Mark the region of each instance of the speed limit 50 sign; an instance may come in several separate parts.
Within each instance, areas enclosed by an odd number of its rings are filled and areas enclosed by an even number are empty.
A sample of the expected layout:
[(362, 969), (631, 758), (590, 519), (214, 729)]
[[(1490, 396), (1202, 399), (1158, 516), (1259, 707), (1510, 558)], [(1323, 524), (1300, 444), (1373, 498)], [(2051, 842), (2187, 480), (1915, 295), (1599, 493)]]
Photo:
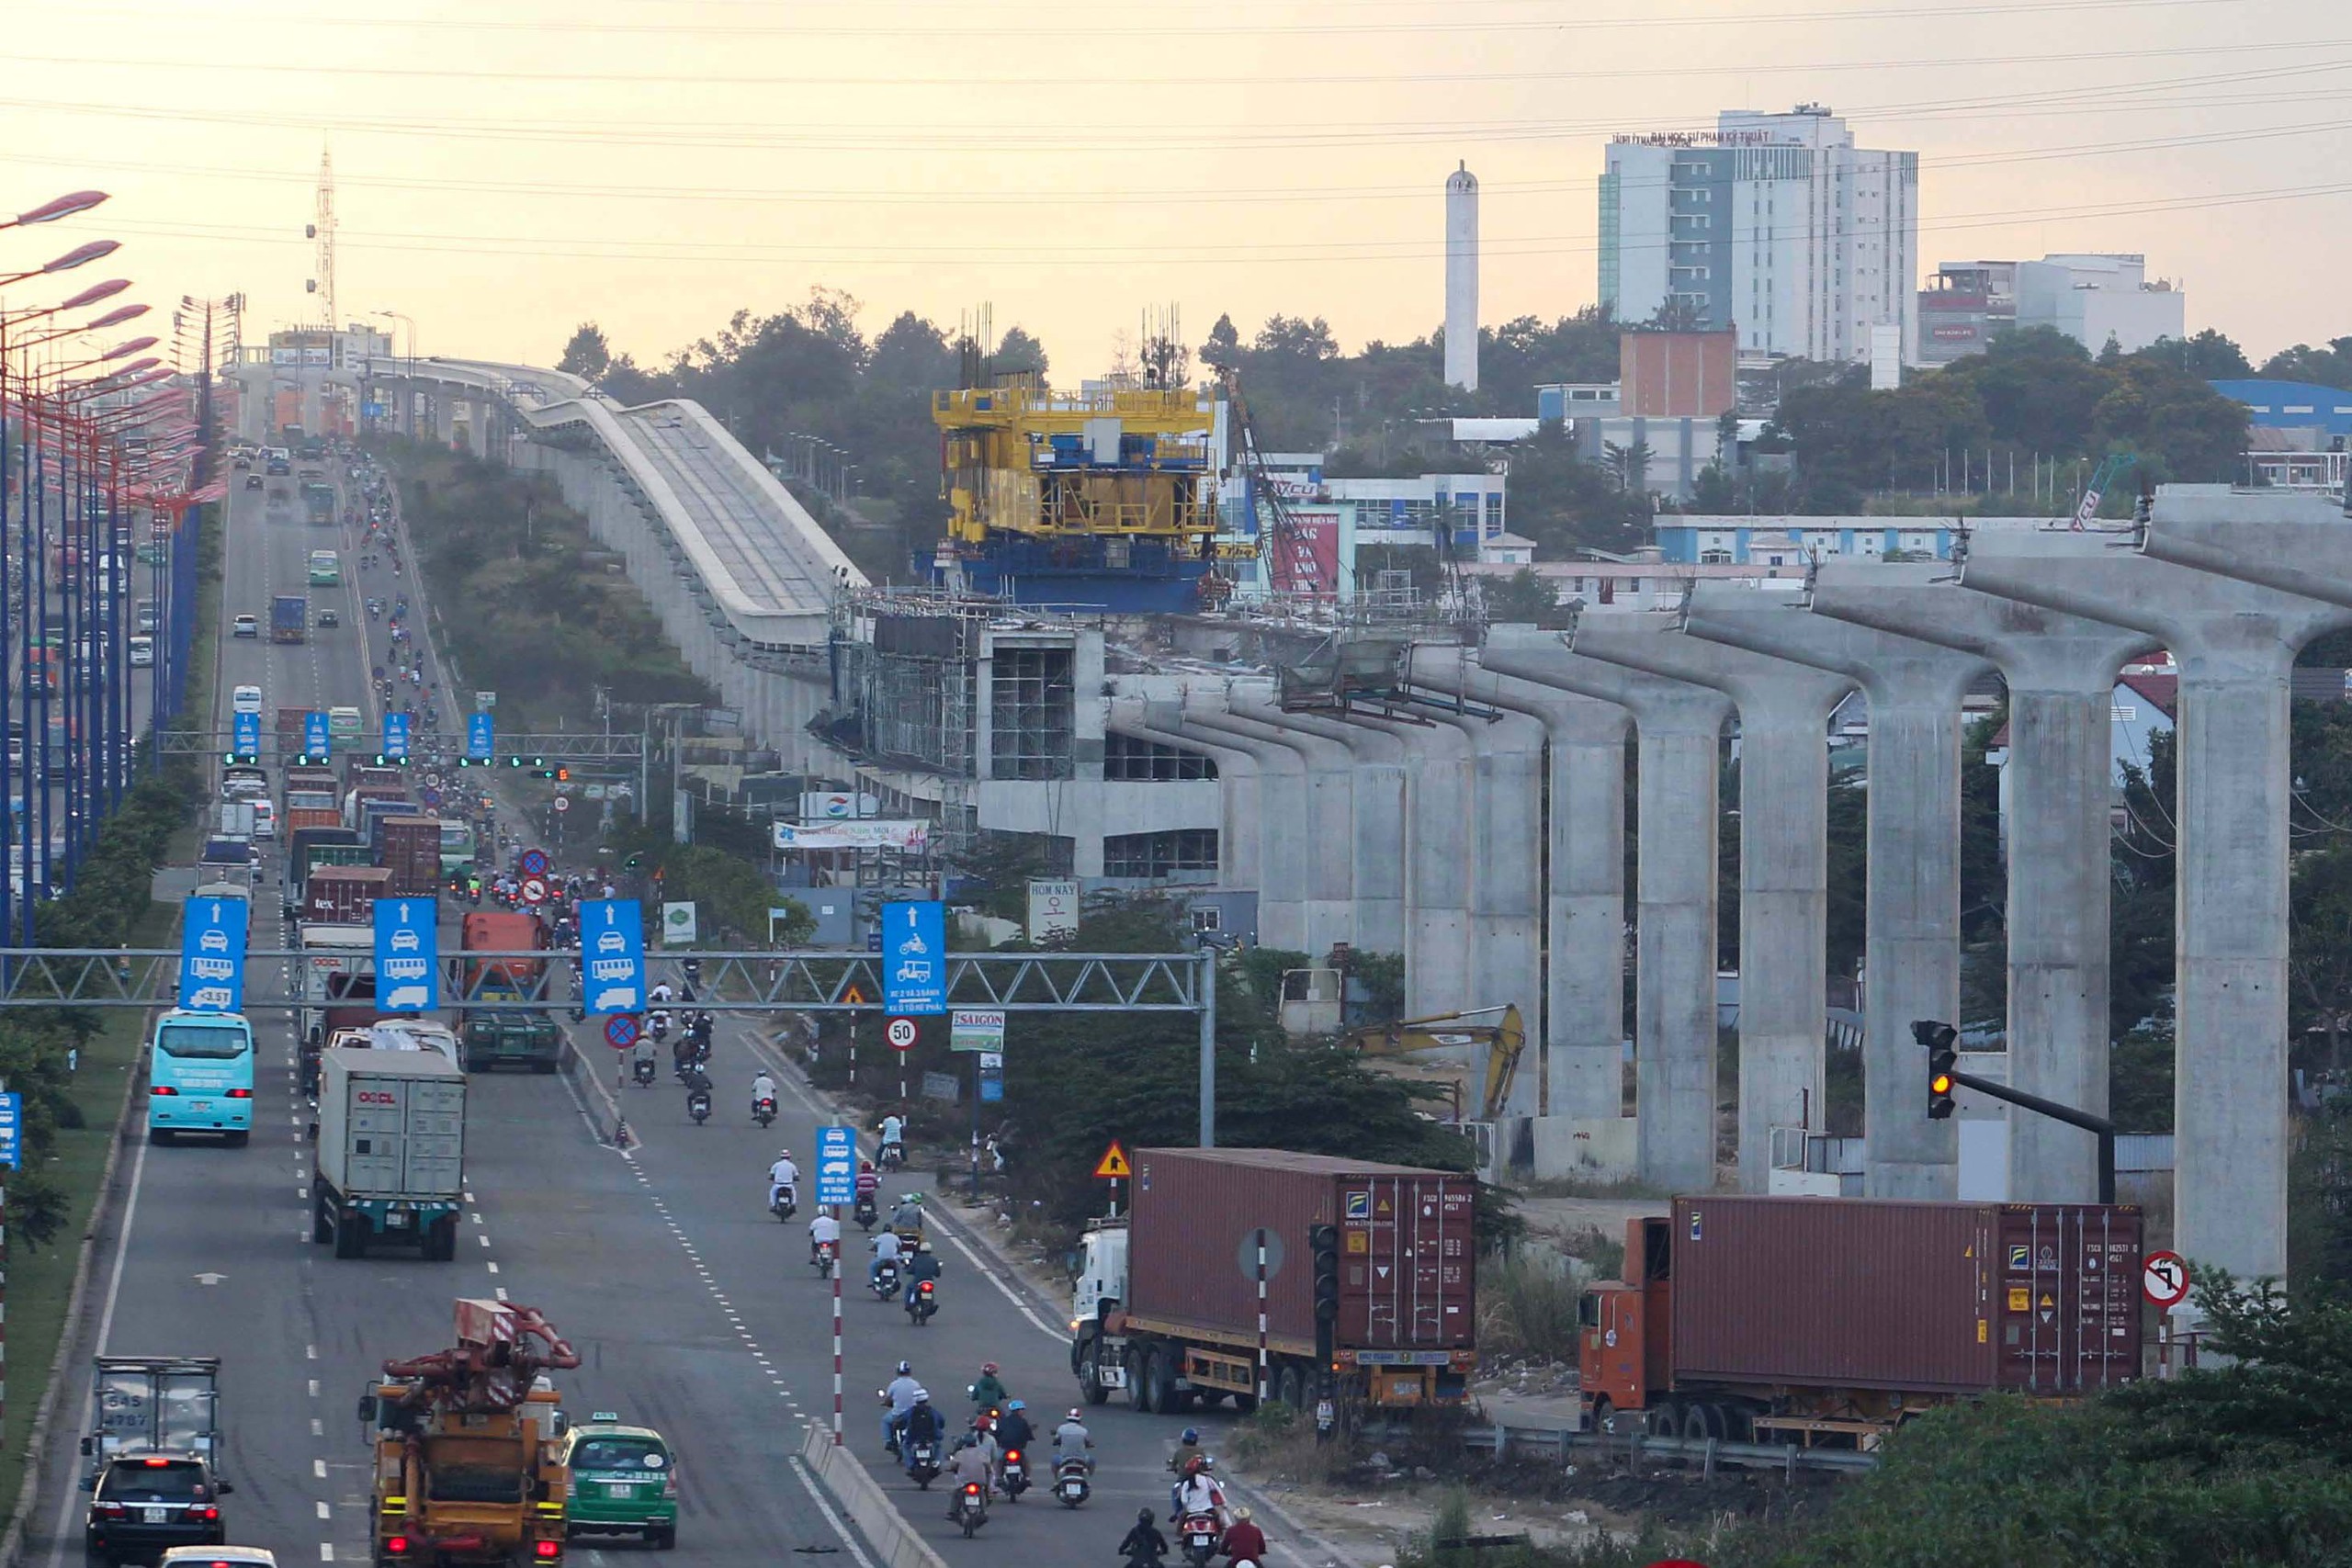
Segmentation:
[(886, 1038), (889, 1045), (896, 1050), (902, 1052), (910, 1050), (916, 1043), (918, 1032), (917, 1025), (911, 1018), (895, 1017), (888, 1021), (886, 1030)]

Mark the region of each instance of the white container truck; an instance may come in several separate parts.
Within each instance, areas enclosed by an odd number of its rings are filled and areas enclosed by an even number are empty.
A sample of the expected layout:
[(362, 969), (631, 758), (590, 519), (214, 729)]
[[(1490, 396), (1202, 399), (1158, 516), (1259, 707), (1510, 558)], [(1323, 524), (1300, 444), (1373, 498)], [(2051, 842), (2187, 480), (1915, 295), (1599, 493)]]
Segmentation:
[(218, 1462), (220, 1457), (220, 1433), (217, 1410), (220, 1358), (190, 1356), (99, 1356), (95, 1359), (90, 1416), (79, 1450), (87, 1461), (85, 1478), (93, 1479), (120, 1452), (147, 1452), (196, 1455)]
[(463, 1164), (466, 1077), (458, 1066), (436, 1052), (342, 1048), (322, 1052), (313, 1177), (314, 1242), (334, 1241), (336, 1258), (363, 1257), (370, 1243), (388, 1240), (417, 1245), (427, 1260), (450, 1260), (455, 1255), (464, 1188)]

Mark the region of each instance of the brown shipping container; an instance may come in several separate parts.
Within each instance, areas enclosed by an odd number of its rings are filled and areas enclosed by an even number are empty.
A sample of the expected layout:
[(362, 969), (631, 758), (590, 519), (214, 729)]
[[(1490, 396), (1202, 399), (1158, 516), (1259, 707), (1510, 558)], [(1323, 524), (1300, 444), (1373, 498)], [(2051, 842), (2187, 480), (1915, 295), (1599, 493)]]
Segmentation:
[(2136, 1378), (2141, 1366), (2141, 1213), (2131, 1206), (1964, 1203), (1720, 1195), (1674, 1199), (1670, 1220), (1672, 1375), (1678, 1388), (1696, 1382), (1962, 1393), (2003, 1388), (2057, 1394), (2098, 1388)]
[(395, 786), (395, 794), (404, 793), (406, 784), (404, 771), (400, 768), (359, 761), (355, 754), (348, 765), (348, 781), (353, 787), (385, 784)]
[(283, 775), (283, 787), (288, 792), (309, 790), (332, 795), (339, 800), (342, 793), (332, 768), (300, 765), (287, 768)]
[[(469, 910), (462, 918), (460, 934), (461, 949), (466, 952), (521, 952), (548, 950), (549, 940), (548, 931), (538, 916), (529, 911)], [(507, 960), (499, 964), (519, 987), (528, 989), (535, 982), (544, 966), (543, 961)], [(469, 962), (465, 967), (466, 985), (471, 989), (481, 966)]]
[(341, 825), (341, 813), (332, 808), (308, 807), (293, 807), (285, 812), (285, 822), (282, 831), (288, 834), (297, 829), (320, 827), (335, 828)]
[(438, 818), (411, 816), (382, 818), (377, 829), (378, 862), (392, 874), (389, 892), (397, 897), (420, 897), (433, 894), (440, 883), (440, 824)]
[(1340, 1349), (1436, 1351), (1475, 1345), (1475, 1179), (1464, 1175), (1273, 1150), (1148, 1148), (1136, 1151), (1129, 1248), (1129, 1313), (1144, 1318), (1217, 1330), (1256, 1332), (1256, 1231), (1268, 1230), (1270, 1332), (1278, 1338), (1312, 1341), (1314, 1334), (1309, 1227), (1330, 1223), (1340, 1231), (1340, 1307), (1334, 1340)]
[(343, 924), (371, 924), (376, 897), (390, 894), (391, 872), (381, 867), (321, 865), (312, 870), (305, 885), (304, 913), (305, 919)]

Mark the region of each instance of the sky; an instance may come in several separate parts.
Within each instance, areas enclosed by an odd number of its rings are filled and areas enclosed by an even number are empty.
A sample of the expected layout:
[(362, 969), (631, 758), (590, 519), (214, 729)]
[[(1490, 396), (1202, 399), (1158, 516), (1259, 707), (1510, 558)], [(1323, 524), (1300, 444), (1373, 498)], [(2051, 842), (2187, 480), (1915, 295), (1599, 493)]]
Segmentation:
[[(658, 362), (744, 310), (768, 314), (826, 287), (854, 297), (869, 334), (909, 309), (950, 327), (979, 311), (1043, 338), (1060, 380), (1100, 372), (1148, 313), (1176, 310), (1193, 344), (1227, 312), (1248, 336), (1270, 313), (1325, 317), (1344, 346), (1423, 336), (1442, 317), (1442, 181), (1462, 161), (1482, 180), (1482, 320), (1566, 315), (1595, 300), (1596, 180), (1610, 133), (1709, 128), (1718, 108), (1829, 105), (1866, 145), (1920, 153), (1921, 262), (2130, 250), (2186, 288), (2189, 329), (2221, 329), (2254, 356), (2352, 332), (2339, 258), (2352, 243), (2352, 7), (2335, 0), (0, 0), (0, 215), (86, 186), (114, 198), (82, 220), (0, 235), (0, 275), (32, 265), (87, 237), (124, 242), (108, 265), (152, 303), (243, 291), (248, 335), (322, 319), (310, 241), (322, 150), (333, 152), (338, 315), (406, 314), (421, 352), (550, 365), (576, 324), (592, 319), (641, 362)], [(10, 308), (53, 299), (54, 281), (8, 290)]]

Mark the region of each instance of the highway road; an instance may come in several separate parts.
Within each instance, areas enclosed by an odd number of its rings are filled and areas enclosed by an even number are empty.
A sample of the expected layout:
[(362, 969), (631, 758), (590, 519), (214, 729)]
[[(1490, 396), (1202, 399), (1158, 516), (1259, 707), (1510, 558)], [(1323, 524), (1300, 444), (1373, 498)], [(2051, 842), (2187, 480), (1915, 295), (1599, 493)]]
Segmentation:
[[(82, 1498), (74, 1448), (86, 1404), (88, 1352), (220, 1355), (231, 1540), (270, 1548), (286, 1563), (367, 1560), (368, 1452), (354, 1404), (383, 1359), (447, 1346), (452, 1297), (498, 1295), (539, 1307), (582, 1352), (583, 1366), (560, 1380), (571, 1413), (610, 1410), (662, 1428), (678, 1450), (683, 1491), (676, 1564), (775, 1562), (784, 1551), (838, 1552), (861, 1568), (877, 1564), (793, 1459), (808, 1421), (831, 1419), (831, 1289), (808, 1264), (805, 1228), (778, 1225), (764, 1211), (764, 1169), (782, 1145), (809, 1169), (819, 1116), (798, 1077), (748, 1025), (722, 1024), (717, 1052), (718, 1114), (695, 1128), (673, 1081), (622, 1090), (637, 1142), (626, 1154), (599, 1142), (567, 1081), (533, 1075), (478, 1075), (471, 1081), (467, 1163), (471, 1209), (454, 1264), (390, 1254), (341, 1262), (310, 1239), (310, 1109), (296, 1089), (290, 1021), (264, 1014), (254, 1138), (246, 1149), (195, 1145), (127, 1150), (128, 1193), (100, 1237), (84, 1340), (53, 1430), (28, 1557), (54, 1568), (78, 1554)], [(945, 1557), (1017, 1560), (1042, 1568), (1105, 1564), (1138, 1506), (1167, 1509), (1163, 1458), (1181, 1423), (1111, 1406), (1088, 1413), (1102, 1460), (1093, 1500), (1073, 1515), (1036, 1493), (1018, 1506), (997, 1506), (978, 1542), (967, 1543), (944, 1521), (945, 1492), (918, 1493), (880, 1453), (874, 1392), (905, 1356), (951, 1416), (968, 1410), (963, 1389), (989, 1359), (1047, 1431), (1077, 1397), (1056, 1308), (1000, 1280), (983, 1252), (950, 1237), (939, 1317), (922, 1330), (864, 1291), (862, 1269), (846, 1280), (847, 1438)], [(357, 705), (376, 722), (368, 682), (371, 631), (356, 604), (363, 584), (343, 588), (346, 623), (300, 646), (223, 640), (220, 728), (234, 684), (262, 684), (266, 706)], [(302, 584), (305, 557), (325, 533), (232, 490), (228, 529), (227, 608), (266, 614), (270, 593)], [(784, 1119), (765, 1132), (749, 1120), (749, 1080), (763, 1059), (786, 1087)], [(574, 1542), (572, 1557), (592, 1566), (649, 1548), (592, 1540)], [(612, 1055), (582, 1024), (574, 1036), (605, 1062)]]

